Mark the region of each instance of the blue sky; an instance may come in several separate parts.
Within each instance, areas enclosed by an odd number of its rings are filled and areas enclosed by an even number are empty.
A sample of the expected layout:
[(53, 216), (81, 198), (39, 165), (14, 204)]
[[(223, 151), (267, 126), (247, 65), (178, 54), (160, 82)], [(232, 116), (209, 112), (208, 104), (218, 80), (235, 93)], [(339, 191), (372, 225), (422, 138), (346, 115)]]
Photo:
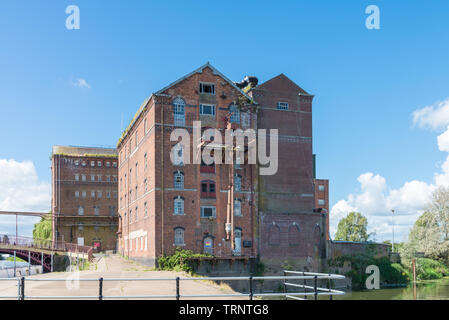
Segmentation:
[[(375, 216), (389, 213), (386, 207), (367, 208), (362, 205), (364, 192), (377, 182), (386, 198), (410, 181), (419, 181), (432, 188), (435, 176), (448, 156), (437, 143), (439, 129), (413, 120), (413, 112), (449, 98), (449, 40), (449, 1), (418, 1), (406, 0), (384, 1), (230, 1), (222, 2), (200, 1), (40, 1), (1, 1), (0, 5), (0, 128), (3, 137), (0, 141), (0, 159), (10, 159), (5, 168), (18, 168), (18, 172), (35, 169), (32, 180), (38, 190), (47, 190), (51, 179), (49, 158), (53, 144), (70, 145), (115, 146), (122, 126), (127, 124), (143, 100), (157, 90), (208, 61), (231, 79), (238, 81), (248, 74), (255, 75), (263, 82), (282, 72), (314, 96), (314, 151), (317, 155), (318, 177), (330, 179), (330, 206), (337, 204), (334, 221), (343, 214), (344, 208), (364, 209)], [(49, 207), (48, 197), (28, 202), (12, 195), (7, 199), (0, 197), (0, 208), (10, 205), (43, 210)], [(368, 30), (365, 26), (365, 8), (372, 3), (380, 8), (380, 30)], [(80, 30), (66, 30), (66, 6), (73, 4), (80, 8), (81, 21)], [(404, 206), (403, 237), (419, 211), (418, 204), (411, 207)], [(381, 239), (388, 238), (388, 232), (376, 231)], [(387, 220), (372, 219), (379, 226)]]

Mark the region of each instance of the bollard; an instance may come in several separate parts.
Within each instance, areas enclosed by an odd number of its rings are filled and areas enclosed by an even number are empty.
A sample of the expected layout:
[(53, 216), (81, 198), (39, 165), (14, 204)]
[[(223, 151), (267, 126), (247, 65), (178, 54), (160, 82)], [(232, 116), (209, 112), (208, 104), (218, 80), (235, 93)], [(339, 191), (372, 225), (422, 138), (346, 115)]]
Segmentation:
[(180, 278), (178, 277), (176, 277), (176, 300), (180, 300)]
[(20, 300), (25, 300), (25, 277), (21, 277), (20, 282)]
[(103, 300), (103, 278), (101, 278), (103, 277), (99, 278), (99, 300)]
[(249, 284), (250, 294), (249, 299), (252, 300), (253, 300), (253, 278), (251, 275), (249, 278)]

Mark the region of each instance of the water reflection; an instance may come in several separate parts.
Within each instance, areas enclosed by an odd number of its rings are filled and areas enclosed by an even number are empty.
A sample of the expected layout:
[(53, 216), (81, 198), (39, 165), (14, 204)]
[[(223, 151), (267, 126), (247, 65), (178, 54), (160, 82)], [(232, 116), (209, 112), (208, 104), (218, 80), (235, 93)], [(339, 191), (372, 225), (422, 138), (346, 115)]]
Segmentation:
[[(337, 296), (333, 299), (340, 300), (414, 300), (414, 289), (412, 284), (410, 286), (402, 288), (397, 288), (374, 290), (355, 292), (347, 292), (345, 296)], [(449, 277), (441, 280), (421, 283), (416, 283), (416, 300), (449, 300)]]

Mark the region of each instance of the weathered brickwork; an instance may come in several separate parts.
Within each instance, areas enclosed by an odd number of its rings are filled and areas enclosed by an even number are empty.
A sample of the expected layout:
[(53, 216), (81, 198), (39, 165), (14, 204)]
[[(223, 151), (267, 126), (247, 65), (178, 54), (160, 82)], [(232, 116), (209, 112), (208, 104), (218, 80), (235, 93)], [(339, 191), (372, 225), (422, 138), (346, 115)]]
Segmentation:
[[(296, 85), (284, 75), (280, 75), (250, 90), (247, 94), (253, 98), (253, 105), (248, 112), (240, 110), (240, 124), (233, 124), (234, 128), (279, 129), (279, 170), (274, 176), (261, 176), (257, 165), (242, 164), (235, 172), (241, 180), (241, 191), (236, 191), (234, 198), (241, 201), (241, 215), (235, 215), (233, 224), (236, 235), (241, 233), (241, 252), (233, 252), (230, 241), (226, 239), (225, 225), (227, 220), (227, 207), (230, 165), (223, 164), (207, 167), (197, 164), (175, 165), (170, 159), (170, 152), (178, 141), (170, 141), (170, 136), (174, 129), (183, 128), (189, 130), (192, 146), (196, 147), (199, 142), (192, 137), (193, 121), (201, 120), (203, 127), (216, 128), (223, 132), (226, 117), (230, 111), (230, 106), (245, 94), (214, 68), (207, 64), (151, 96), (142, 106), (118, 144), (119, 164), (119, 250), (123, 255), (154, 265), (159, 255), (172, 253), (175, 248), (179, 247), (199, 252), (210, 252), (220, 258), (230, 258), (234, 255), (251, 258), (259, 257), (268, 264), (278, 264), (286, 259), (293, 259), (296, 264), (317, 270), (326, 253), (325, 236), (326, 228), (325, 215), (315, 211), (315, 197), (312, 150), (312, 96)], [(210, 218), (201, 217), (201, 207), (215, 207), (215, 216)], [(215, 106), (215, 116), (200, 114), (202, 104)], [(214, 94), (200, 93), (201, 83), (214, 84)], [(184, 185), (179, 189), (175, 184), (175, 176), (180, 172), (183, 176)], [(175, 112), (181, 100), (184, 105), (182, 121), (179, 123), (179, 113)], [(214, 194), (202, 190), (202, 183), (215, 186)], [(183, 204), (183, 211), (180, 215), (175, 205), (181, 199)], [(193, 148), (190, 148), (190, 161), (194, 156)], [(180, 243), (178, 235), (183, 235)]]
[(83, 243), (88, 246), (97, 246), (96, 251), (116, 250), (116, 245), (118, 218), (117, 214), (118, 208), (118, 192), (117, 188), (118, 180), (118, 161), (115, 149), (70, 147), (54, 146), (52, 157), (52, 202), (53, 224), (53, 240), (74, 243)]
[(315, 208), (323, 209), (321, 211), (321, 212), (326, 215), (326, 227), (325, 232), (326, 240), (330, 240), (329, 231), (329, 213), (330, 215), (329, 206), (329, 180), (323, 179), (315, 179)]
[[(197, 252), (205, 252), (205, 239), (211, 239), (213, 254), (220, 257), (232, 256), (231, 241), (226, 240), (225, 226), (227, 215), (227, 195), (230, 165), (216, 163), (211, 172), (204, 172), (199, 164), (174, 165), (170, 158), (170, 151), (179, 142), (170, 140), (171, 132), (177, 128), (183, 128), (189, 131), (191, 139), (190, 143), (195, 149), (199, 142), (193, 140), (193, 121), (201, 121), (204, 127), (217, 128), (223, 133), (225, 126), (225, 118), (229, 113), (229, 107), (243, 95), (240, 91), (210, 66), (206, 66), (187, 77), (152, 96), (144, 107), (118, 147), (119, 157), (119, 202), (121, 222), (121, 233), (119, 233), (119, 244), (122, 254), (152, 264), (161, 254), (170, 254), (177, 246)], [(235, 198), (241, 200), (241, 216), (234, 217), (234, 228), (241, 230), (241, 255), (249, 257), (255, 255), (254, 240), (254, 217), (256, 210), (255, 187), (256, 165), (241, 164), (241, 169), (234, 170), (241, 178), (242, 190), (235, 193)], [(176, 125), (173, 112), (175, 99), (182, 99), (185, 103), (185, 125)], [(215, 106), (215, 116), (200, 115), (200, 104), (210, 104)], [(210, 83), (215, 85), (215, 94), (200, 94), (199, 83)], [(203, 182), (214, 183), (216, 192), (205, 196), (201, 191)], [(173, 177), (178, 172), (184, 175), (184, 187), (176, 190)], [(203, 206), (215, 208), (215, 217), (207, 218), (201, 217), (201, 210)], [(175, 214), (175, 199), (183, 199), (183, 214)], [(183, 230), (183, 243), (175, 243), (175, 231), (178, 228)], [(190, 161), (193, 162), (193, 148), (190, 148)], [(251, 119), (250, 126), (255, 128), (256, 122)], [(145, 217), (145, 206), (148, 212)], [(137, 223), (135, 214), (137, 209)], [(145, 192), (145, 180), (147, 185)]]

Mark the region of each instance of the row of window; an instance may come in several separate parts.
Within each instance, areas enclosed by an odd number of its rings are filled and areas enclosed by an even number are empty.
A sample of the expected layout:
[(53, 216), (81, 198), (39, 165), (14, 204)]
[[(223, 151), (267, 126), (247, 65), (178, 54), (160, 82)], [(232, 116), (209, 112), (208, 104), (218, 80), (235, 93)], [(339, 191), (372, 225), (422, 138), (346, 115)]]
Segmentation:
[[(103, 198), (103, 191), (101, 190), (97, 191), (93, 190), (90, 192), (91, 198), (92, 199), (96, 199), (94, 198), (101, 199)], [(105, 191), (105, 195), (107, 199), (111, 199), (111, 195), (113, 198), (113, 199), (117, 199), (117, 191)], [(81, 194), (82, 199), (87, 197), (87, 192), (85, 191), (75, 191), (75, 198), (79, 198)]]
[[(92, 174), (90, 176), (90, 181), (95, 182), (95, 181), (100, 182), (104, 181), (102, 179), (102, 175), (100, 174), (96, 175)], [(81, 181), (87, 181), (87, 175), (85, 174), (75, 174), (74, 179), (75, 177), (75, 181), (80, 181), (80, 177), (81, 179)], [(105, 182), (117, 182), (117, 175), (106, 175), (105, 178), (106, 179)]]
[[(108, 212), (109, 216), (115, 216), (116, 214), (116, 207), (114, 206), (109, 206), (108, 208)], [(100, 206), (93, 206), (93, 213), (95, 216), (99, 216), (100, 214)], [(79, 216), (83, 216), (85, 214), (85, 210), (84, 206), (79, 206), (78, 209), (78, 214)]]
[[(184, 198), (180, 196), (176, 197), (173, 201), (174, 213), (174, 215), (183, 215), (185, 214), (184, 209)], [(216, 218), (216, 207), (214, 206), (201, 206), (200, 209), (200, 214), (201, 218)], [(234, 201), (234, 215), (237, 216), (242, 216), (242, 203), (241, 199), (236, 198)]]
[[(174, 229), (174, 245), (177, 246), (184, 246), (185, 242), (184, 238), (185, 230), (183, 227), (177, 227), (175, 228)], [(212, 236), (208, 236), (203, 239), (204, 245), (204, 252), (211, 253), (212, 255), (213, 251), (213, 238)], [(238, 245), (234, 251), (234, 253), (241, 252), (241, 247), (242, 229), (238, 227), (234, 229), (234, 236), (239, 245)]]
[[(75, 158), (74, 163), (77, 166), (82, 165), (80, 166), (86, 167), (89, 161), (76, 159)], [(97, 166), (98, 167), (102, 167), (103, 165), (103, 161), (97, 161), (91, 160), (90, 162), (90, 166), (93, 167)], [(115, 162), (105, 161), (104, 163), (105, 167), (111, 167), (112, 164), (112, 167), (117, 168), (117, 162)]]
[[(101, 225), (99, 222), (95, 222), (94, 225), (94, 230), (99, 232)], [(83, 231), (85, 226), (86, 225), (82, 222), (78, 223), (78, 229), (79, 231)], [(116, 224), (112, 223), (108, 224), (110, 231), (115, 231), (116, 229)]]

